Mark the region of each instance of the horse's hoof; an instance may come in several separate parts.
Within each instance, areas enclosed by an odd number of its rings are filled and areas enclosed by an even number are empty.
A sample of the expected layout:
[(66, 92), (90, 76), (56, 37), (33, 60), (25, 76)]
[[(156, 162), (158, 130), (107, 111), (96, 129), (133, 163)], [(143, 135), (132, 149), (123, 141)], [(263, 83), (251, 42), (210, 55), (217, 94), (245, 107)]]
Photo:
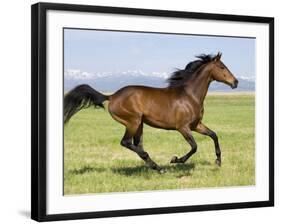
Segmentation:
[(220, 168), (221, 166), (221, 160), (217, 159), (216, 158), (215, 162)]
[(161, 168), (158, 172), (161, 174), (163, 174), (167, 172), (166, 169)]
[(177, 156), (173, 156), (170, 162), (171, 163), (177, 163), (178, 161), (178, 157)]

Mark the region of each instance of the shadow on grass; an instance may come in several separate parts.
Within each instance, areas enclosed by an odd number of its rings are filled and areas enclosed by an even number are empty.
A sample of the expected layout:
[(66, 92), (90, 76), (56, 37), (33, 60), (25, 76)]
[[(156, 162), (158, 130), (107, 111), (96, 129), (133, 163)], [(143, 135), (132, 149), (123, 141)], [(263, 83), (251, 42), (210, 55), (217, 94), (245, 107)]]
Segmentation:
[[(110, 168), (113, 173), (115, 173), (127, 176), (140, 175), (157, 173), (156, 172), (144, 164), (140, 165), (131, 167), (118, 167)], [(161, 168), (165, 169), (167, 173), (174, 173), (179, 174), (177, 173), (184, 173), (191, 176), (190, 171), (194, 170), (195, 166), (195, 163), (187, 163), (185, 164), (172, 164), (161, 166)], [(99, 172), (104, 172), (108, 170), (109, 169), (99, 167), (99, 168), (92, 167), (87, 165), (77, 169), (74, 169), (67, 171), (71, 174), (76, 175), (81, 175), (86, 173)], [(211, 163), (207, 161), (200, 161), (198, 164), (205, 166), (207, 166), (211, 165)], [(218, 170), (217, 169), (216, 167), (213, 171), (214, 171)], [(181, 174), (178, 176), (180, 177), (182, 175)]]
[[(142, 165), (135, 166), (129, 167), (117, 167), (111, 168), (111, 172), (127, 176), (150, 174), (156, 173), (157, 172), (144, 164)], [(190, 171), (194, 170), (195, 166), (195, 163), (187, 163), (185, 164), (171, 164), (162, 166), (160, 167), (164, 169), (169, 173), (180, 173), (179, 178), (184, 172), (184, 175), (191, 175)], [(98, 168), (87, 165), (77, 169), (74, 169), (67, 171), (71, 174), (77, 175), (81, 175), (86, 173), (97, 172), (104, 172), (108, 170), (108, 169), (103, 168), (99, 167)], [(201, 161), (196, 163), (198, 163), (198, 165), (209, 166), (211, 165), (211, 163), (207, 161)], [(213, 170), (216, 172), (217, 168)]]
[(75, 169), (68, 171), (70, 174), (79, 175), (86, 174), (84, 173), (97, 172), (103, 172), (107, 169), (101, 168), (96, 168), (89, 166), (83, 166), (82, 168), (76, 169)]
[[(152, 173), (151, 174), (158, 172), (154, 170), (153, 170), (145, 165), (138, 165), (140, 166), (130, 167), (123, 167), (113, 168), (111, 169), (113, 173), (115, 173), (127, 176), (140, 175)], [(190, 175), (190, 171), (194, 169), (195, 168), (195, 164), (194, 163), (191, 163), (187, 164), (177, 164), (161, 166), (161, 168), (165, 169), (167, 173), (175, 173), (184, 172)]]

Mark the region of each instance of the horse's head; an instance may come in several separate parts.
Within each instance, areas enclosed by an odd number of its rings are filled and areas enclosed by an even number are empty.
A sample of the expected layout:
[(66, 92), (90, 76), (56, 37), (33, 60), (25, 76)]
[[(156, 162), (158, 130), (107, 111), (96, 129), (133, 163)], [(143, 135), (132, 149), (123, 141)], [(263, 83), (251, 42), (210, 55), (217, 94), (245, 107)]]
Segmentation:
[(238, 81), (230, 71), (224, 64), (220, 59), (222, 54), (219, 52), (212, 60), (211, 64), (212, 64), (211, 74), (211, 78), (219, 82), (222, 82), (230, 86), (234, 89), (235, 87), (236, 89), (238, 85)]

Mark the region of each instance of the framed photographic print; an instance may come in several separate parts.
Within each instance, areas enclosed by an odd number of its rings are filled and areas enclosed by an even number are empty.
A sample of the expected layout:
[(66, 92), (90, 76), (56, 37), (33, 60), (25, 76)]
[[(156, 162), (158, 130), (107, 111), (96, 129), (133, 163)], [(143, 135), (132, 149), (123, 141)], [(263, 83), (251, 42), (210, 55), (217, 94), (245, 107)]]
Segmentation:
[(113, 7), (43, 3), (32, 5), (32, 213), (32, 219), (43, 221), (105, 217), (197, 211), (274, 206), (274, 18), (260, 17)]

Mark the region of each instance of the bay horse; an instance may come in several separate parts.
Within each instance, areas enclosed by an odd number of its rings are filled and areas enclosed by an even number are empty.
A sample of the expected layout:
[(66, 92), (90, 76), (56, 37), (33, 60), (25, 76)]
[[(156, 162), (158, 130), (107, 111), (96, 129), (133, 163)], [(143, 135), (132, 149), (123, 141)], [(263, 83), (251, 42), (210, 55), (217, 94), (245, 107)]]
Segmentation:
[(156, 88), (144, 86), (127, 86), (120, 89), (111, 95), (105, 95), (95, 90), (88, 85), (79, 85), (66, 94), (64, 98), (64, 123), (67, 123), (72, 116), (81, 109), (91, 106), (100, 107), (104, 107), (103, 102), (108, 101), (108, 110), (113, 119), (124, 125), (126, 129), (123, 137), (121, 141), (121, 145), (137, 153), (140, 158), (144, 160), (149, 167), (162, 173), (166, 172), (154, 162), (143, 148), (142, 140), (143, 130), (143, 123), (156, 128), (171, 130), (177, 130), (191, 146), (191, 150), (180, 158), (173, 156), (170, 163), (184, 163), (197, 151), (197, 145), (192, 135), (192, 131), (211, 137), (214, 141), (216, 157), (216, 164), (221, 167), (221, 151), (216, 133), (203, 124), (202, 120), (204, 112), (204, 100), (211, 82), (215, 80), (226, 84), (233, 88), (238, 87), (238, 81), (221, 60), (221, 55), (220, 51), (217, 55), (198, 55), (196, 60), (191, 62), (182, 70), (178, 70), (172, 74), (168, 80), (168, 86), (165, 88)]

